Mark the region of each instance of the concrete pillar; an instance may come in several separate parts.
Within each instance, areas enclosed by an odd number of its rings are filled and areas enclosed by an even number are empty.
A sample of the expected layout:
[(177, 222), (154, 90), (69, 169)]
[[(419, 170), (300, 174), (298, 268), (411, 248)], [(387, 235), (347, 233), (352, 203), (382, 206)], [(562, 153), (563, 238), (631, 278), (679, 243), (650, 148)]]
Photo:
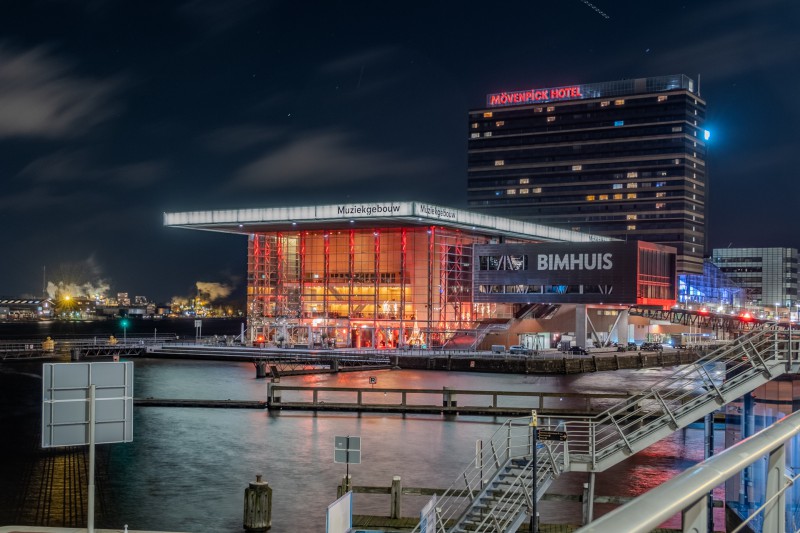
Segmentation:
[(255, 532), (263, 532), (271, 527), (272, 488), (267, 483), (262, 481), (262, 476), (258, 474), (255, 482), (250, 482), (249, 487), (245, 489), (243, 521), (243, 527), (246, 531)]
[(273, 377), (268, 387), (267, 395), (268, 399), (268, 405), (271, 407), (280, 407), (281, 399), (281, 389), (276, 389), (272, 386), (280, 384), (280, 377)]
[(333, 356), (331, 360), (331, 371), (334, 372), (338, 372), (339, 370), (339, 358), (334, 356)]
[(629, 327), (628, 318), (629, 316), (627, 308), (626, 310), (619, 310), (620, 316), (615, 329), (612, 333), (612, 339), (616, 334), (617, 342), (622, 345), (625, 346), (628, 342), (634, 340), (629, 337)]
[(262, 360), (255, 362), (256, 370), (256, 377), (257, 379), (262, 378), (266, 378), (266, 361)]
[(456, 394), (452, 393), (450, 387), (443, 387), (443, 404), (442, 402), (443, 407), (457, 407)]
[(590, 348), (586, 346), (587, 332), (587, 306), (584, 304), (576, 304), (575, 309), (576, 314), (575, 321), (575, 335), (576, 345), (585, 348)]

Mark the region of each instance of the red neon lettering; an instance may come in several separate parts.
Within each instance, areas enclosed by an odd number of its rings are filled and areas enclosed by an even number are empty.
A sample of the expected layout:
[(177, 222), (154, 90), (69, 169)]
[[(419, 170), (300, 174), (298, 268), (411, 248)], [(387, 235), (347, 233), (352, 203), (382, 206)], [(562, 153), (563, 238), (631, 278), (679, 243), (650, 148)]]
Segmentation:
[(539, 101), (554, 100), (572, 98), (583, 98), (579, 86), (566, 87), (550, 89), (543, 89), (494, 94), (489, 96), (489, 106), (506, 105), (516, 103), (525, 103), (533, 101)]

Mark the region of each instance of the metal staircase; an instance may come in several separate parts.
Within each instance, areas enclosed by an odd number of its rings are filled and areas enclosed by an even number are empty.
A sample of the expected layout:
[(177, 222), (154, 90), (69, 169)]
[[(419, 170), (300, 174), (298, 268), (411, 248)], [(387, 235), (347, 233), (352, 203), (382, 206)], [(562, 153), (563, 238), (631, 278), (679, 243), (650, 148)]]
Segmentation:
[[(569, 439), (565, 442), (537, 443), (537, 501), (551, 482), (563, 471), (602, 471), (749, 392), (784, 373), (800, 371), (800, 332), (773, 327), (753, 331), (714, 351), (692, 364), (683, 366), (670, 376), (595, 417), (538, 417), (540, 429), (566, 430)], [(469, 466), (423, 518), (424, 530), (418, 525), (414, 532), (488, 532), (503, 533), (515, 531), (525, 519), (531, 506), (531, 470), (532, 444), (530, 422), (530, 417), (508, 420), (493, 436), (473, 466)]]

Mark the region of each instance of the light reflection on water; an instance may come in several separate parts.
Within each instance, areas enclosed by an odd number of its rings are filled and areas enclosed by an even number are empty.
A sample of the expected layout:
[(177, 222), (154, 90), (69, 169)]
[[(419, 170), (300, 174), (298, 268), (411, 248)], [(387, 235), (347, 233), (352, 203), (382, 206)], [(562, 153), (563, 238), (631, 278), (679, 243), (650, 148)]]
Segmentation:
[[(393, 475), (400, 475), (404, 486), (446, 488), (466, 468), (474, 454), (476, 439), (488, 439), (503, 420), (484, 417), (445, 418), (440, 416), (288, 412), (273, 415), (253, 410), (142, 407), (135, 410), (135, 443), (112, 446), (110, 473), (117, 521), (106, 525), (110, 527), (126, 523), (133, 528), (201, 532), (240, 532), (244, 487), (260, 472), (273, 488), (273, 531), (324, 531), (325, 507), (336, 498), (336, 488), (345, 472), (345, 465), (332, 463), (334, 435), (361, 435), (363, 464), (349, 466), (354, 485), (389, 486)], [(672, 372), (668, 369), (626, 371), (565, 376), (502, 375), (440, 372), (380, 371), (283, 377), (282, 385), (368, 386), (368, 376), (377, 376), (377, 387), (451, 388), (578, 392), (624, 392), (643, 389)], [(267, 380), (255, 380), (255, 368), (249, 363), (135, 360), (136, 397), (264, 400)], [(703, 458), (703, 431), (690, 429), (678, 432), (649, 449), (597, 476), (597, 495), (636, 495), (656, 485)], [(581, 513), (579, 503), (542, 502), (539, 509), (544, 523), (577, 523)], [(388, 496), (354, 496), (355, 514), (388, 514)], [(586, 474), (566, 474), (554, 484), (551, 493), (580, 494)], [(414, 516), (428, 498), (403, 497), (403, 516)], [(596, 515), (610, 511), (614, 506), (597, 505)], [(677, 519), (668, 524), (677, 528)]]

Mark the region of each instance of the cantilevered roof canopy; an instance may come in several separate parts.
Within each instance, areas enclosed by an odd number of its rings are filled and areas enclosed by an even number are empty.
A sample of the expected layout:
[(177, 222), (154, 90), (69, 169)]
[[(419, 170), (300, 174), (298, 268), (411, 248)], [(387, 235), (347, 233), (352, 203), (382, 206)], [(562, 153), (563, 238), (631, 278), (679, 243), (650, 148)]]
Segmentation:
[(542, 241), (563, 242), (587, 242), (612, 241), (616, 239), (468, 211), (418, 202), (376, 202), (372, 203), (223, 210), (164, 213), (164, 226), (242, 234), (275, 231), (288, 231), (409, 226), (443, 226), (492, 235), (501, 235), (507, 237)]

